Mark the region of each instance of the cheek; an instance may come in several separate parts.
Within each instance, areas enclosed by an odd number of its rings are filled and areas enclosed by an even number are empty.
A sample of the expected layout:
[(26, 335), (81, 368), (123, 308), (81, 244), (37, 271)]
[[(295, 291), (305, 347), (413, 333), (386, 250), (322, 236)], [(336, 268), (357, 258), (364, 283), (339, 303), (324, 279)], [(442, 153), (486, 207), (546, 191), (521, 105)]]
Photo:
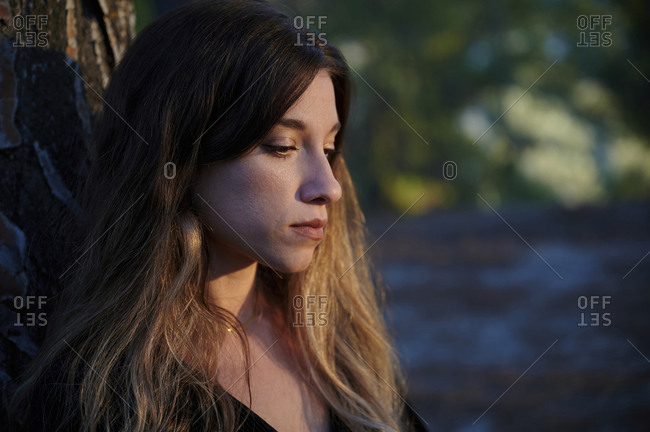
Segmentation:
[(237, 216), (249, 221), (256, 220), (261, 226), (272, 226), (281, 222), (289, 204), (289, 199), (293, 196), (290, 184), (291, 178), (286, 172), (272, 169), (273, 165), (251, 164), (237, 176), (231, 179), (233, 185), (231, 194), (234, 200), (239, 201), (239, 205), (235, 205), (241, 213)]
[(287, 180), (282, 177), (279, 172), (274, 172), (268, 168), (262, 169), (250, 169), (240, 178), (236, 179), (233, 183), (238, 189), (236, 193), (242, 201), (247, 201), (248, 206), (254, 207), (250, 209), (253, 213), (267, 213), (267, 211), (277, 207), (279, 203), (286, 200), (287, 191)]
[(201, 185), (199, 192), (204, 199), (209, 203), (209, 207), (204, 203), (203, 216), (216, 233), (230, 238), (232, 231), (224, 222), (221, 217), (240, 235), (248, 234), (246, 241), (256, 241), (249, 236), (266, 236), (264, 232), (285, 223), (289, 213), (289, 204), (294, 194), (291, 190), (290, 180), (291, 176), (284, 170), (273, 169), (273, 164), (256, 164), (253, 160), (246, 163), (236, 163), (223, 169), (213, 171)]

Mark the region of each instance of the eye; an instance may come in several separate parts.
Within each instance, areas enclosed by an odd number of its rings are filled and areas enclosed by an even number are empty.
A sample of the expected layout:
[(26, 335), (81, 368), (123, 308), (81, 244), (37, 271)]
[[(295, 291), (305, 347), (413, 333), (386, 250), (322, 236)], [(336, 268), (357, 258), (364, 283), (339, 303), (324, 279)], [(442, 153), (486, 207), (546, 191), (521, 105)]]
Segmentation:
[(330, 163), (332, 163), (334, 159), (335, 156), (343, 152), (340, 151), (335, 149), (325, 148), (324, 151), (327, 158)]
[(272, 153), (278, 157), (287, 158), (291, 151), (296, 151), (299, 149), (295, 146), (277, 145), (264, 145), (268, 152)]

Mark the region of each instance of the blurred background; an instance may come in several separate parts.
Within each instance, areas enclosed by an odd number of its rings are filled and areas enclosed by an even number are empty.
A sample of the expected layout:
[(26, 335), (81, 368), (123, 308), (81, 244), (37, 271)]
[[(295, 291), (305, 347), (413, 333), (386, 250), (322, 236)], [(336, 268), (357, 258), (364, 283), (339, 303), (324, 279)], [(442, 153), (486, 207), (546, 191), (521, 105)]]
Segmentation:
[[(631, 1), (625, 6), (605, 1), (497, 1), (435, 2), (416, 0), (405, 3), (379, 1), (273, 1), (290, 16), (296, 16), (296, 24), (313, 28), (342, 50), (354, 72), (356, 97), (346, 151), (366, 212), (407, 210), (422, 192), (424, 196), (408, 211), (412, 215), (450, 208), (479, 208), (485, 206), (478, 193), (492, 205), (547, 204), (571, 208), (647, 198), (650, 187), (650, 158), (648, 108), (650, 65), (646, 45), (650, 31), (650, 12), (645, 2)], [(136, 0), (136, 27), (140, 29), (160, 13), (184, 2), (177, 0)]]
[[(646, 2), (631, 1), (623, 5), (608, 1), (497, 1), (435, 2), (420, 0), (404, 1), (274, 1), (301, 25), (308, 25), (342, 50), (354, 73), (355, 97), (345, 150), (374, 241), (370, 254), (376, 261), (388, 291), (387, 316), (409, 379), (409, 399), (432, 431), (500, 431), (545, 430), (634, 431), (650, 430), (650, 293), (650, 121), (650, 58), (647, 54), (650, 11)], [(137, 29), (180, 2), (136, 0)]]

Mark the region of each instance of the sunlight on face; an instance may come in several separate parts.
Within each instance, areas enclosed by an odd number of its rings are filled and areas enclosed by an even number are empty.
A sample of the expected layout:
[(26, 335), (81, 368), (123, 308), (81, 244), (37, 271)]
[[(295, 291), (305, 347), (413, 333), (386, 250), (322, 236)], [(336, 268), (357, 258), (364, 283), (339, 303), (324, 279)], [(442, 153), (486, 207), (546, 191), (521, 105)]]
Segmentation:
[(280, 271), (289, 273), (301, 271), (307, 268), (323, 235), (323, 224), (327, 219), (326, 205), (340, 199), (342, 191), (332, 172), (329, 158), (334, 149), (334, 139), (340, 126), (336, 109), (333, 84), (327, 72), (321, 69), (304, 93), (273, 128), (261, 144), (244, 156), (232, 161), (218, 162), (201, 170), (195, 188), (197, 210), (206, 224), (210, 256), (216, 255), (220, 261), (232, 268), (244, 267), (255, 261)]

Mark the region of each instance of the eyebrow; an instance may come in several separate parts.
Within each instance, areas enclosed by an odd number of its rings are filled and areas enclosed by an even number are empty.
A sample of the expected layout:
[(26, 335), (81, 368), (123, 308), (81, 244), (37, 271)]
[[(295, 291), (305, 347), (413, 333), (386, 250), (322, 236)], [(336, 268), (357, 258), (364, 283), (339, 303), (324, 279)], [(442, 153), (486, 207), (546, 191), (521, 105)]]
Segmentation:
[[(283, 126), (288, 128), (293, 129), (300, 131), (304, 131), (307, 129), (306, 124), (302, 121), (297, 119), (287, 118), (283, 118), (278, 121), (277, 125)], [(329, 133), (336, 132), (334, 131), (339, 131), (342, 123), (338, 122), (330, 129)]]

